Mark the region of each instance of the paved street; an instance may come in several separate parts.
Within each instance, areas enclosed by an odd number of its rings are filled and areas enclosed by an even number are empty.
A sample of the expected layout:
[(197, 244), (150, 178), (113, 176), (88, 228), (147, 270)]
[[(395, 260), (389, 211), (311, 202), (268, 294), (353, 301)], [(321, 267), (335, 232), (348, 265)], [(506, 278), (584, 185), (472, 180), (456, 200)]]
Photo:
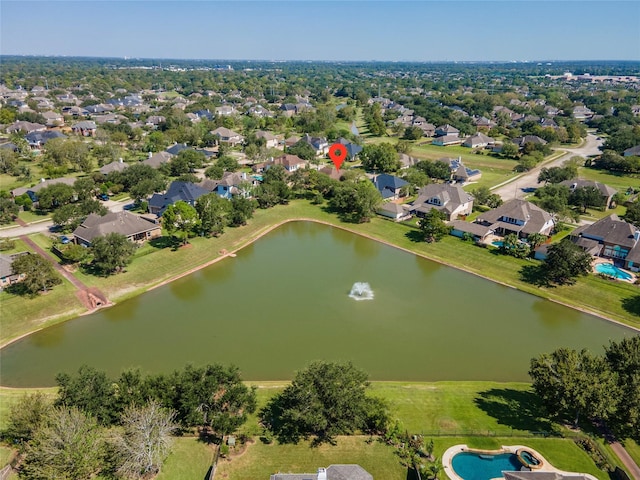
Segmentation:
[(537, 181), (541, 168), (545, 167), (548, 168), (562, 165), (562, 163), (574, 156), (579, 155), (585, 158), (589, 156), (596, 155), (601, 153), (598, 147), (603, 143), (596, 135), (588, 134), (586, 140), (582, 146), (571, 149), (567, 148), (557, 149), (566, 151), (567, 153), (554, 160), (542, 164), (505, 184), (492, 189), (492, 193), (496, 193), (506, 200), (514, 198), (524, 198), (530, 190), (529, 189), (536, 188), (540, 186)]

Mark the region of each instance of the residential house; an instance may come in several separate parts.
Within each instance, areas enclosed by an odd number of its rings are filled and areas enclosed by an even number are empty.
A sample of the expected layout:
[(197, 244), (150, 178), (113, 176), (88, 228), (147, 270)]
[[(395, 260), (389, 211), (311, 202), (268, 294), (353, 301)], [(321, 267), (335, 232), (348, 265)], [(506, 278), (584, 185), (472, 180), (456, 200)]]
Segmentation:
[(523, 149), (526, 143), (532, 143), (538, 145), (546, 145), (548, 142), (540, 137), (535, 135), (526, 135), (521, 137), (517, 137), (511, 140), (514, 144)]
[(611, 208), (613, 197), (617, 192), (616, 190), (609, 186), (605, 184), (596, 181), (581, 179), (574, 179), (561, 182), (560, 184), (568, 187), (572, 191), (578, 188), (590, 187), (594, 187), (598, 189), (601, 193), (604, 200), (604, 205), (609, 208)]
[(26, 193), (29, 196), (33, 203), (37, 203), (38, 199), (37, 196), (37, 192), (46, 187), (56, 184), (65, 184), (71, 186), (73, 186), (77, 178), (73, 177), (61, 177), (63, 178), (47, 179), (41, 179), (41, 181), (35, 185), (28, 187), (20, 187), (13, 190), (11, 192), (12, 197), (15, 198), (20, 196)]
[(609, 258), (631, 270), (640, 271), (640, 248), (637, 241), (640, 237), (640, 231), (633, 225), (622, 220), (614, 213), (590, 225), (584, 225), (577, 228), (570, 234), (570, 238), (573, 242), (591, 255)]
[(459, 217), (468, 215), (472, 212), (474, 196), (464, 191), (461, 186), (448, 184), (429, 184), (419, 190), (417, 199), (412, 204), (410, 212), (418, 217), (422, 217), (433, 209), (436, 209), (445, 214), (446, 220), (454, 220)]
[(331, 465), (325, 469), (326, 468), (319, 468), (317, 473), (293, 474), (289, 473), (285, 474), (281, 473), (274, 474), (270, 476), (270, 480), (373, 480), (373, 476), (360, 466), (355, 464), (350, 465), (344, 464), (346, 465)]
[(248, 108), (247, 112), (247, 115), (258, 117), (258, 118), (273, 117), (273, 115), (271, 111), (261, 105), (257, 104), (259, 105), (254, 105)]
[(0, 254), (0, 291), (7, 287), (24, 279), (27, 276), (24, 274), (14, 274), (12, 266), (14, 260), (20, 256), (26, 254), (30, 254), (27, 252), (18, 253), (9, 255), (4, 254)]
[(142, 105), (143, 103), (142, 97), (139, 95), (127, 95), (127, 96), (108, 99), (106, 103), (114, 106), (115, 107), (134, 107)]
[(474, 116), (473, 119), (473, 123), (477, 128), (481, 128), (490, 129), (495, 126), (497, 126), (495, 122), (483, 116)]
[(295, 115), (297, 113), (296, 106), (297, 105), (288, 103), (286, 104), (282, 104), (279, 108), (283, 115), (287, 117), (291, 117)]
[(211, 134), (217, 137), (219, 142), (229, 144), (233, 146), (240, 144), (244, 141), (244, 137), (238, 133), (224, 127), (219, 127), (212, 131), (211, 130)]
[(164, 164), (169, 162), (172, 156), (169, 152), (163, 151), (154, 154), (151, 152), (149, 152), (149, 157), (142, 162), (143, 164), (151, 166), (153, 168), (159, 168)]
[(460, 144), (463, 140), (456, 134), (454, 135), (448, 135), (436, 137), (432, 142), (432, 145), (440, 146), (444, 146)]
[(624, 157), (633, 156), (640, 156), (640, 145), (636, 145), (636, 146), (624, 150), (623, 155)]
[(255, 133), (257, 139), (264, 139), (266, 148), (278, 148), (279, 144), (277, 137), (270, 132), (260, 130)]
[(466, 139), (462, 144), (463, 146), (471, 148), (482, 148), (494, 144), (494, 139), (480, 132), (477, 132)]
[(435, 131), (435, 136), (437, 137), (450, 136), (454, 136), (458, 137), (460, 132), (458, 129), (448, 124), (438, 126)]
[(89, 114), (103, 114), (108, 113), (113, 111), (114, 109), (113, 105), (107, 104), (98, 104), (94, 105), (86, 106), (85, 109)]
[(61, 126), (64, 125), (64, 118), (62, 114), (56, 112), (50, 111), (46, 111), (41, 114), (46, 120), (46, 126), (51, 127)]
[(149, 200), (148, 204), (149, 212), (158, 216), (161, 216), (169, 205), (172, 205), (178, 201), (183, 201), (193, 206), (199, 197), (210, 192), (197, 185), (190, 182), (179, 181), (175, 181), (170, 184), (169, 188), (165, 193), (161, 194), (155, 193)]
[(92, 213), (73, 232), (75, 242), (80, 245), (84, 245), (90, 247), (95, 238), (103, 236), (112, 233), (117, 233), (123, 235), (129, 240), (136, 243), (141, 243), (154, 238), (160, 237), (162, 234), (160, 225), (143, 217), (127, 211), (121, 211), (119, 212), (110, 212), (103, 216)]
[(406, 206), (391, 202), (385, 202), (377, 211), (378, 214), (385, 217), (393, 219), (395, 221), (401, 221), (411, 217)]
[(200, 185), (212, 183), (213, 191), (223, 198), (231, 199), (233, 195), (239, 195), (248, 196), (248, 192), (241, 191), (241, 184), (251, 182), (253, 186), (257, 185), (256, 179), (250, 180), (244, 172), (224, 172), (222, 179), (204, 182)]
[(235, 107), (231, 105), (222, 105), (224, 106), (216, 107), (215, 110), (215, 114), (219, 116), (227, 116), (234, 115), (238, 113)]
[(166, 122), (166, 117), (158, 115), (152, 115), (147, 118), (146, 122), (146, 126), (152, 128), (157, 129), (157, 127), (161, 124)]
[(499, 207), (480, 214), (476, 219), (476, 223), (487, 226), (497, 234), (503, 236), (512, 233), (517, 234), (520, 238), (525, 238), (530, 234), (537, 233), (548, 236), (550, 235), (554, 227), (555, 223), (551, 214), (543, 210), (539, 207), (527, 201), (519, 199), (513, 199), (508, 201)]
[(383, 200), (397, 200), (401, 195), (401, 189), (409, 183), (398, 177), (387, 174), (380, 174), (375, 176), (372, 180), (375, 186), (382, 196)]
[(342, 173), (337, 169), (333, 166), (327, 166), (320, 168), (318, 171), (328, 176), (334, 180), (340, 181), (342, 177)]
[(538, 470), (539, 471), (526, 469), (522, 471), (502, 471), (502, 477), (506, 480), (596, 480), (593, 475), (581, 473), (563, 472), (556, 471)]
[(81, 116), (85, 116), (89, 115), (89, 112), (85, 109), (81, 107), (77, 106), (66, 106), (62, 108), (62, 110), (63, 115), (66, 115), (76, 117)]
[(103, 175), (107, 175), (109, 173), (116, 171), (120, 172), (126, 169), (129, 165), (124, 162), (121, 157), (118, 161), (114, 161), (101, 167), (99, 170)]
[(312, 137), (307, 134), (301, 139), (313, 147), (315, 151), (317, 156), (321, 156), (327, 154), (329, 150), (329, 145), (327, 140), (323, 137)]
[(344, 145), (346, 149), (347, 153), (347, 160), (354, 160), (357, 155), (363, 150), (363, 147), (350, 141), (342, 137), (337, 140), (337, 143)]
[(401, 165), (400, 169), (405, 169), (416, 165), (419, 161), (419, 159), (415, 158), (403, 153), (402, 152), (399, 156), (399, 160)]
[(175, 144), (165, 150), (165, 152), (171, 155), (171, 156), (175, 156), (179, 154), (182, 150), (188, 150), (192, 147), (188, 147), (186, 143), (175, 143)]
[(194, 111), (195, 116), (199, 119), (213, 120), (214, 116), (214, 114), (208, 109), (202, 109), (195, 112)]
[(67, 138), (67, 136), (59, 132), (60, 131), (51, 130), (49, 131), (36, 131), (26, 134), (25, 138), (29, 144), (30, 147), (34, 149), (39, 149), (43, 147), (48, 141), (57, 138)]
[(482, 174), (480, 170), (467, 168), (463, 163), (461, 157), (456, 158), (442, 158), (438, 160), (449, 165), (451, 172), (451, 180), (458, 183), (465, 183), (477, 181), (481, 178)]
[(96, 131), (96, 125), (94, 121), (82, 121), (72, 126), (72, 129), (74, 132), (83, 136), (94, 136)]
[(47, 130), (46, 125), (39, 124), (26, 121), (17, 121), (12, 124), (6, 128), (6, 132), (9, 133), (24, 132), (22, 133), (43, 132)]
[(578, 106), (574, 107), (572, 115), (576, 120), (584, 121), (593, 118), (594, 112), (587, 107), (583, 105)]
[(96, 115), (92, 117), (96, 124), (120, 124), (124, 120), (128, 119), (124, 116), (119, 114), (112, 113), (108, 113), (103, 115)]
[(59, 102), (63, 103), (76, 104), (78, 99), (75, 95), (68, 93), (64, 93), (66, 94), (57, 95), (56, 97)]
[[(303, 169), (307, 164), (307, 162), (296, 155), (289, 154), (285, 154), (281, 156), (273, 159), (273, 165), (282, 165), (287, 171), (287, 172), (291, 173), (299, 169)], [(264, 169), (268, 169), (270, 165), (268, 163)]]
[(447, 223), (451, 228), (450, 234), (460, 238), (464, 238), (466, 234), (471, 235), (476, 242), (482, 242), (486, 240), (489, 235), (493, 233), (493, 230), (486, 226), (475, 223), (471, 223), (460, 219), (456, 219)]

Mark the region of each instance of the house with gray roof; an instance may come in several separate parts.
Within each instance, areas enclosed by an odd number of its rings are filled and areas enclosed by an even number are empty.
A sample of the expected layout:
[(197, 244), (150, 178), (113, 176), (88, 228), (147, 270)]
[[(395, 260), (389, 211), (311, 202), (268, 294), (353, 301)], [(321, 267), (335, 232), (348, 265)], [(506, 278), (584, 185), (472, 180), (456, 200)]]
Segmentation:
[(72, 126), (72, 130), (77, 133), (83, 136), (93, 136), (96, 131), (96, 125), (94, 121), (82, 121)]
[(624, 150), (623, 155), (624, 157), (633, 156), (640, 156), (640, 145), (636, 145), (636, 146)]
[(449, 136), (453, 136), (458, 137), (460, 132), (458, 129), (448, 124), (445, 124), (440, 126), (436, 128), (434, 133), (436, 137)]
[(579, 473), (551, 471), (528, 471), (504, 471), (502, 474), (505, 480), (596, 480), (592, 475)]
[(224, 127), (219, 127), (214, 130), (210, 132), (213, 136), (218, 137), (218, 141), (222, 143), (226, 143), (234, 146), (240, 144), (244, 141), (244, 137), (240, 134), (229, 129)]
[(25, 133), (38, 132), (42, 132), (46, 131), (46, 126), (38, 123), (34, 123), (26, 121), (17, 121), (12, 124), (6, 128), (6, 132), (9, 133), (23, 132)]
[(169, 162), (172, 157), (171, 153), (163, 151), (153, 154), (149, 151), (149, 157), (142, 162), (143, 164), (151, 166), (153, 168), (159, 168), (164, 164)]
[(173, 181), (167, 190), (164, 194), (156, 193), (150, 198), (148, 204), (149, 212), (158, 216), (161, 216), (169, 205), (172, 205), (178, 201), (183, 201), (193, 206), (199, 197), (210, 192), (197, 185), (190, 182), (178, 181)]
[(319, 156), (327, 154), (329, 150), (329, 144), (326, 138), (322, 137), (313, 137), (308, 134), (304, 135), (301, 140), (307, 143), (312, 147), (313, 147), (315, 151), (317, 156)]
[(587, 252), (594, 256), (608, 258), (631, 270), (640, 271), (640, 248), (639, 244), (640, 232), (635, 226), (622, 220), (617, 215), (613, 214), (599, 220), (593, 224), (580, 226), (570, 234), (570, 240)]
[(445, 214), (446, 220), (454, 220), (461, 216), (469, 215), (472, 211), (474, 197), (470, 194), (464, 191), (461, 186), (448, 184), (429, 184), (419, 190), (418, 196), (410, 208), (410, 213), (419, 217), (423, 217), (433, 209), (435, 209)]
[(336, 142), (345, 146), (347, 153), (347, 160), (353, 160), (363, 149), (363, 147), (344, 138), (340, 137)]
[(529, 234), (538, 233), (544, 235), (549, 236), (554, 228), (555, 222), (551, 214), (530, 202), (519, 199), (514, 199), (508, 201), (499, 207), (480, 214), (475, 222), (488, 227), (495, 233), (503, 236), (512, 233), (516, 234), (521, 238), (526, 238)]
[(439, 146), (444, 146), (460, 144), (463, 140), (456, 134), (446, 135), (437, 137), (432, 141), (432, 145)]
[(516, 144), (518, 147), (523, 148), (526, 143), (532, 143), (536, 145), (546, 145), (548, 142), (540, 137), (535, 135), (524, 135), (526, 136), (518, 137), (512, 139), (512, 143)]
[(462, 144), (464, 146), (470, 148), (480, 148), (495, 144), (494, 139), (480, 132), (477, 132), (466, 139)]
[(22, 195), (26, 193), (35, 204), (38, 200), (37, 197), (37, 193), (42, 189), (49, 186), (56, 184), (65, 184), (71, 186), (73, 186), (77, 178), (73, 177), (60, 177), (62, 178), (48, 179), (43, 179), (38, 183), (32, 186), (28, 187), (20, 187), (13, 190), (11, 192), (12, 197), (15, 198)]
[(103, 216), (92, 213), (73, 232), (75, 242), (80, 245), (84, 245), (90, 247), (95, 238), (106, 235), (110, 233), (117, 233), (123, 235), (129, 240), (136, 243), (142, 243), (148, 240), (161, 236), (161, 226), (143, 217), (127, 211), (120, 212), (110, 212)]
[(345, 464), (341, 465), (331, 465), (326, 468), (319, 468), (317, 473), (300, 474), (282, 473), (274, 474), (270, 476), (270, 480), (373, 480), (373, 476), (360, 466), (353, 464)]
[(599, 190), (604, 200), (604, 204), (611, 209), (612, 200), (617, 191), (611, 187), (605, 184), (596, 181), (581, 179), (573, 179), (561, 182), (560, 184), (565, 186), (569, 188), (572, 192), (576, 189), (580, 188), (591, 187), (595, 188)]
[(25, 137), (31, 148), (36, 149), (40, 149), (50, 140), (58, 138), (67, 138), (67, 136), (58, 131), (52, 130), (47, 131), (35, 131), (28, 133)]
[(120, 172), (126, 169), (129, 165), (124, 162), (121, 157), (118, 161), (114, 161), (101, 167), (99, 170), (103, 175), (107, 175), (109, 173), (116, 171)]
[(401, 189), (409, 183), (398, 177), (387, 174), (378, 174), (372, 180), (374, 185), (381, 195), (384, 200), (397, 200), (401, 195)]
[(46, 120), (46, 126), (51, 127), (60, 126), (64, 125), (64, 118), (62, 114), (52, 111), (46, 111), (41, 114)]
[(272, 133), (267, 131), (258, 130), (255, 134), (257, 139), (265, 139), (265, 148), (278, 148), (279, 144), (278, 138)]

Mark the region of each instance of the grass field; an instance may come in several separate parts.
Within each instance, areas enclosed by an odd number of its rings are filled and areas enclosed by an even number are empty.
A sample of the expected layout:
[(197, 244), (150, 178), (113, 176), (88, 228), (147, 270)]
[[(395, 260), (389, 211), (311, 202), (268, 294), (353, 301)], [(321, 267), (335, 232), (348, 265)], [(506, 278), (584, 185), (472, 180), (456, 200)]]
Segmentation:
[(632, 440), (627, 440), (623, 443), (625, 448), (629, 454), (638, 465), (640, 465), (640, 445), (634, 441)]
[(606, 184), (622, 193), (626, 192), (629, 187), (633, 187), (635, 189), (640, 189), (640, 176), (634, 175), (629, 175), (610, 173), (605, 170), (600, 170), (584, 167), (579, 167), (579, 177), (586, 179), (600, 182)]
[(199, 480), (204, 479), (213, 460), (213, 448), (201, 442), (199, 442), (197, 438), (189, 437), (183, 438), (175, 438), (172, 447), (169, 457), (165, 460), (160, 473), (155, 480), (190, 480), (195, 479)]

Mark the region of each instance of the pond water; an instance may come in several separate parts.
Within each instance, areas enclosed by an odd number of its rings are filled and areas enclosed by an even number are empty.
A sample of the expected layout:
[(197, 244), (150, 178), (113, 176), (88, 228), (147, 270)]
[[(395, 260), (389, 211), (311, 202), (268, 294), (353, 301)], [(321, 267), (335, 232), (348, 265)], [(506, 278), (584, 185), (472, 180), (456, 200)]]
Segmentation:
[[(20, 387), (53, 385), (56, 372), (72, 372), (85, 363), (114, 375), (131, 366), (150, 372), (170, 371), (188, 364), (221, 363), (238, 365), (246, 380), (283, 380), (292, 378), (294, 372), (316, 359), (351, 361), (376, 380), (473, 380), (528, 381), (528, 364), (532, 357), (559, 347), (586, 348), (599, 353), (609, 339), (618, 340), (633, 332), (629, 329), (328, 226), (306, 222), (295, 222), (282, 226), (237, 254), (191, 275), (110, 308), (38, 332), (13, 343), (0, 352), (1, 385)], [(355, 301), (349, 296), (356, 281), (369, 284), (373, 298), (368, 301)]]

